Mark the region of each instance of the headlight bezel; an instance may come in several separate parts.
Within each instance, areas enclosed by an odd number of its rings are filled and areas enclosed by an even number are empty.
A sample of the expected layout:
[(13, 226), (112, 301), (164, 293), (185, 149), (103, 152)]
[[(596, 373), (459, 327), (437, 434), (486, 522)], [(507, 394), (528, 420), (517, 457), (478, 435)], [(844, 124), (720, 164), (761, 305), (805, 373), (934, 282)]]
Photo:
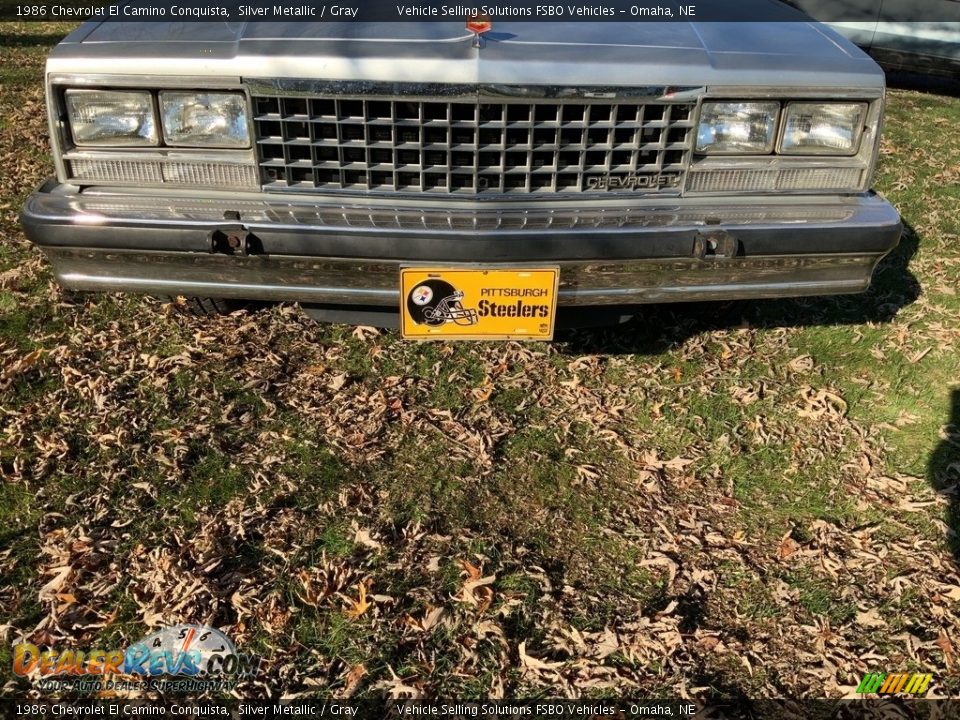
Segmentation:
[[(788, 157), (797, 157), (808, 156), (820, 158), (839, 158), (856, 156), (860, 151), (860, 146), (864, 135), (866, 121), (869, 113), (869, 103), (864, 101), (846, 100), (826, 100), (822, 101), (801, 99), (784, 101), (781, 115), (781, 119), (776, 146), (776, 154)], [(825, 147), (819, 150), (815, 147), (805, 147), (801, 146), (796, 149), (788, 149), (784, 147), (791, 111), (801, 106), (826, 108), (842, 106), (852, 106), (860, 109), (853, 128), (854, 135), (852, 140), (851, 147), (848, 151), (839, 151)]]
[[(800, 152), (783, 154), (779, 152), (783, 128), (778, 126), (777, 147), (768, 155), (715, 155), (697, 153), (693, 139), (690, 144), (691, 159), (682, 195), (692, 197), (754, 194), (763, 195), (810, 195), (830, 193), (850, 194), (868, 192), (873, 180), (879, 154), (886, 94), (883, 85), (873, 87), (836, 87), (792, 88), (719, 86), (707, 89), (701, 97), (695, 122), (700, 122), (699, 107), (708, 102), (732, 101), (773, 100), (780, 102), (783, 109), (779, 120), (782, 127), (786, 108), (792, 103), (820, 105), (857, 104), (864, 107), (860, 120), (860, 128), (854, 151), (833, 154)], [(823, 126), (823, 118), (811, 117), (811, 126)], [(829, 169), (834, 172), (831, 181), (822, 177)], [(832, 135), (824, 128), (819, 134), (829, 140)]]
[[(155, 87), (151, 88), (118, 86), (67, 86), (60, 89), (60, 103), (63, 115), (65, 137), (73, 147), (79, 150), (127, 151), (138, 152), (161, 151), (165, 149), (203, 152), (234, 151), (250, 151), (253, 147), (253, 135), (250, 98), (245, 89), (236, 87), (224, 88), (217, 86), (204, 89), (189, 87)], [(151, 142), (128, 142), (109, 140), (102, 142), (91, 142), (77, 136), (70, 98), (75, 96), (96, 94), (109, 95), (137, 95), (149, 97), (153, 136)], [(218, 95), (227, 96), (238, 101), (242, 113), (243, 143), (202, 143), (178, 141), (167, 132), (164, 120), (162, 98), (164, 94), (201, 97)]]
[[(241, 150), (250, 149), (252, 144), (250, 104), (247, 96), (244, 92), (215, 89), (207, 90), (192, 90), (167, 88), (156, 90), (156, 98), (159, 120), (164, 143), (167, 147), (220, 150)], [(240, 142), (210, 142), (202, 144), (195, 141), (182, 141), (174, 139), (174, 133), (168, 131), (168, 123), (165, 108), (165, 96), (176, 96), (201, 98), (205, 97), (220, 96), (239, 101), (244, 135)]]
[[(256, 191), (262, 187), (262, 179), (257, 160), (250, 90), (239, 78), (213, 76), (121, 75), (109, 73), (76, 73), (50, 67), (49, 62), (46, 83), (47, 114), (57, 180), (72, 187), (102, 186), (140, 188), (173, 188), (200, 187), (213, 191)], [(74, 142), (65, 96), (68, 90), (126, 91), (151, 93), (156, 111), (156, 126), (161, 141), (155, 146), (83, 145)], [(233, 92), (242, 96), (246, 111), (249, 146), (242, 148), (216, 148), (204, 146), (173, 146), (165, 144), (156, 97), (163, 90), (189, 91), (198, 93)], [(124, 173), (106, 172), (81, 174), (74, 165), (86, 162), (124, 165)], [(205, 179), (180, 178), (176, 174), (180, 167), (195, 168)], [(138, 176), (123, 177), (129, 170)], [(142, 172), (156, 177), (143, 179)]]
[[(859, 98), (821, 99), (817, 98), (745, 98), (705, 97), (700, 105), (694, 130), (693, 155), (699, 157), (741, 157), (754, 158), (766, 156), (799, 158), (805, 156), (822, 159), (852, 157), (859, 155), (864, 137), (867, 133), (872, 101)], [(779, 107), (773, 122), (773, 143), (768, 143), (763, 150), (713, 150), (700, 147), (700, 131), (706, 111), (710, 106), (759, 105), (776, 103)], [(837, 150), (826, 147), (799, 146), (795, 149), (784, 146), (791, 111), (803, 106), (826, 108), (837, 106), (851, 106), (857, 108), (859, 113), (853, 127), (854, 136), (850, 150)]]
[[(774, 153), (777, 145), (781, 122), (782, 110), (782, 104), (781, 100), (763, 99), (707, 98), (701, 103), (694, 130), (694, 154), (707, 157), (712, 156), (746, 156), (753, 157), (769, 155)], [(736, 149), (730, 150), (700, 149), (700, 130), (703, 123), (705, 113), (710, 106), (738, 106), (736, 105), (770, 106), (773, 112), (772, 125), (767, 142), (762, 147), (755, 150)]]
[[(64, 109), (70, 138), (75, 147), (87, 149), (116, 149), (127, 150), (159, 148), (162, 144), (162, 133), (153, 94), (150, 90), (126, 88), (65, 88), (63, 95)], [(109, 95), (118, 96), (122, 95), (146, 97), (149, 114), (152, 125), (152, 134), (141, 142), (131, 137), (129, 142), (118, 136), (101, 141), (80, 138), (76, 130), (79, 124), (74, 116), (74, 105), (71, 101), (72, 98), (90, 98), (98, 95)]]

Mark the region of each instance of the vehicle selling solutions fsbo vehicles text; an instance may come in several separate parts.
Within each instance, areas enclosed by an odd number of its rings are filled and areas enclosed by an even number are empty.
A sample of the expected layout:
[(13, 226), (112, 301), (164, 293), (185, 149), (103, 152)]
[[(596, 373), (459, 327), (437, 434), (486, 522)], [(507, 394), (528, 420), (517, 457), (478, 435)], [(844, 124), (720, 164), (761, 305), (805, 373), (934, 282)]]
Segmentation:
[(539, 5), (532, 7), (521, 7), (490, 5), (473, 6), (457, 5), (426, 6), (410, 5), (396, 5), (398, 16), (409, 18), (432, 17), (454, 17), (458, 18), (484, 15), (491, 18), (544, 17), (611, 17), (616, 15), (616, 10), (610, 7), (583, 5)]

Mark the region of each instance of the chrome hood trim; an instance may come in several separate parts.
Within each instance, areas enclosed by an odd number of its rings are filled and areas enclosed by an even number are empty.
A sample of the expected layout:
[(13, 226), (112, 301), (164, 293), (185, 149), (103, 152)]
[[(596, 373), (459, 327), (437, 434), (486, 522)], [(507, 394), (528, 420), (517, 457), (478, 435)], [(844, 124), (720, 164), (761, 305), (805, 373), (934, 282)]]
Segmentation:
[(883, 87), (884, 75), (870, 58), (835, 32), (818, 23), (796, 22), (770, 23), (607, 22), (549, 23), (500, 21), (486, 37), (484, 49), (473, 48), (473, 36), (458, 22), (328, 23), (306, 22), (234, 23), (194, 22), (87, 22), (55, 48), (48, 63), (49, 72), (98, 73), (115, 72), (119, 62), (131, 74), (267, 77), (314, 77), (406, 83), (522, 84), (555, 85), (559, 79), (570, 85), (610, 84), (619, 86), (684, 85)]

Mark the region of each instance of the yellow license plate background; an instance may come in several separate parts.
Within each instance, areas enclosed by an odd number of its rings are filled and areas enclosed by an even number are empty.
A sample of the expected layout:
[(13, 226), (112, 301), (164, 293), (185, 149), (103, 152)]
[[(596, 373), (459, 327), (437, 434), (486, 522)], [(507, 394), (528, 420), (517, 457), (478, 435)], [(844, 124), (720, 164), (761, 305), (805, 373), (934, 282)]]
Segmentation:
[(554, 334), (559, 268), (477, 268), (401, 267), (401, 331), (403, 337), (418, 339), (510, 339), (551, 340)]

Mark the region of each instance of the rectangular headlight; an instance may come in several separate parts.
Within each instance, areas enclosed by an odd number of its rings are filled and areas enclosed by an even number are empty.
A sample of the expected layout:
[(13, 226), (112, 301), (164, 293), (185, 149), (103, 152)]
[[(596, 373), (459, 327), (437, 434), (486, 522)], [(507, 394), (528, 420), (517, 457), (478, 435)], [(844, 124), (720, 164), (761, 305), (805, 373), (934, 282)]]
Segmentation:
[(719, 154), (769, 154), (773, 149), (776, 127), (780, 106), (778, 102), (705, 102), (702, 106), (697, 135), (696, 151), (700, 153)]
[(787, 154), (851, 155), (857, 152), (867, 105), (863, 103), (791, 103), (787, 107), (783, 133), (780, 145), (780, 153)]
[(219, 148), (237, 148), (248, 147), (250, 143), (247, 119), (247, 104), (245, 96), (241, 93), (209, 92), (178, 92), (160, 92), (160, 104), (164, 138), (168, 145)]
[(158, 142), (158, 133), (153, 100), (150, 92), (136, 91), (71, 90), (65, 92), (67, 111), (74, 143), (79, 146), (156, 146)]

